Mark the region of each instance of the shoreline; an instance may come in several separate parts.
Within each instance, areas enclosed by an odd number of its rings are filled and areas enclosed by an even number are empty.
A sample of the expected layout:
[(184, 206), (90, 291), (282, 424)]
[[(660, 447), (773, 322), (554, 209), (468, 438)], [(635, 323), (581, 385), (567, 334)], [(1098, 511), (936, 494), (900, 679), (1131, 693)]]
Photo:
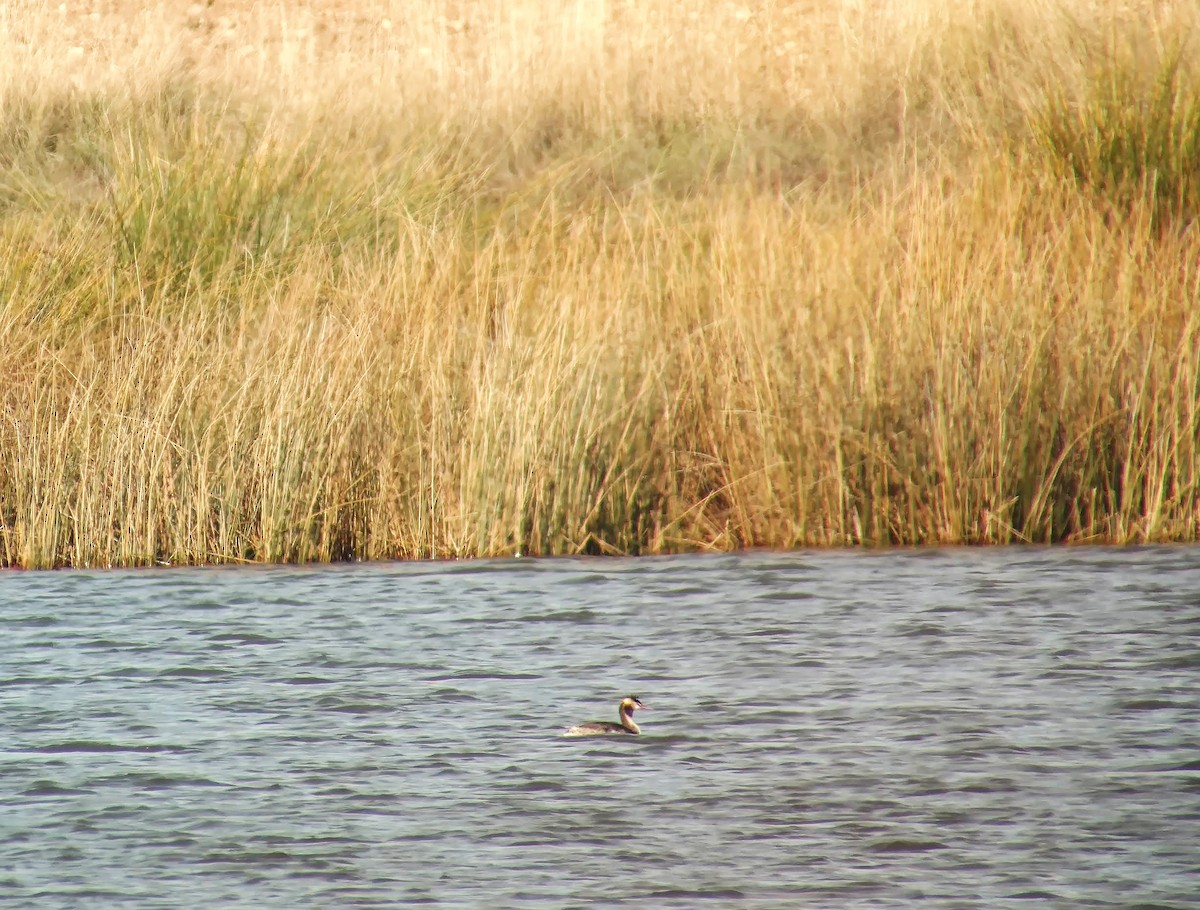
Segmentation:
[(701, 549), (639, 554), (503, 554), (471, 556), (392, 558), (299, 562), (259, 562), (251, 561), (166, 564), (162, 562), (115, 565), (61, 565), (32, 567), (17, 565), (0, 565), (0, 574), (79, 572), (126, 572), (222, 569), (258, 569), (267, 570), (283, 568), (306, 569), (394, 566), (477, 564), (483, 563), (500, 565), (521, 562), (595, 561), (599, 563), (617, 560), (653, 561), (663, 559), (720, 557), (724, 556), (752, 558), (765, 555), (770, 557), (883, 556), (900, 554), (931, 557), (968, 551), (987, 553), (1003, 550), (1029, 552), (1068, 550), (1111, 551), (1196, 549), (1197, 541), (1133, 541), (1124, 543), (1067, 541), (1051, 543), (970, 543), (872, 546), (856, 544), (824, 547), (804, 546), (788, 549), (766, 547), (724, 550)]

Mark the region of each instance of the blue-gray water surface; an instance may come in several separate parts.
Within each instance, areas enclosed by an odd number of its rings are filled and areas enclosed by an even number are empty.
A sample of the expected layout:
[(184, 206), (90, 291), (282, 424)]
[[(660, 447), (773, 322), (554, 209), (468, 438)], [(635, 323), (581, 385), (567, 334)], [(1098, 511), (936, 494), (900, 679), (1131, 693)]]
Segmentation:
[[(515, 560), (478, 563), (0, 574), (0, 904), (7, 908), (374, 907), (901, 908), (1200, 907), (1200, 548), (1139, 548), (760, 554), (628, 560)], [(646, 702), (641, 736), (564, 740), (561, 729), (584, 719), (615, 719), (618, 698), (633, 691)]]

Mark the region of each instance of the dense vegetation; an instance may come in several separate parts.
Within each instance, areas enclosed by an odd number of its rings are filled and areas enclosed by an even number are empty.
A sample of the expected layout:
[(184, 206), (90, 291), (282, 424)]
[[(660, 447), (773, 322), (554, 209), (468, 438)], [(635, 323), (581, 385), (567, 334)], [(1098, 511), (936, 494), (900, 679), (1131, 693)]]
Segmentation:
[(951, 542), (1195, 540), (1200, 512), (1200, 41), (1196, 5), (983, 0), (965, 5), (926, 0), (741, 5), (714, 0), (332, 3), (132, 4), (117, 0), (81, 10), (18, 2), (0, 11), (0, 564), (31, 566), (305, 560)]

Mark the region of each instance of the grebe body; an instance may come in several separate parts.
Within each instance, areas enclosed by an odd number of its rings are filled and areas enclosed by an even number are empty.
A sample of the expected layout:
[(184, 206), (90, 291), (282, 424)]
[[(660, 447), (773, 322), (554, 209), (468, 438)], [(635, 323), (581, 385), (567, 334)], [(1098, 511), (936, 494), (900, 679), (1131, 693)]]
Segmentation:
[(647, 708), (637, 696), (631, 695), (621, 700), (619, 707), (619, 713), (620, 723), (605, 721), (594, 721), (582, 723), (566, 730), (563, 735), (567, 737), (600, 736), (607, 735), (640, 735), (640, 727), (633, 721), (633, 711)]

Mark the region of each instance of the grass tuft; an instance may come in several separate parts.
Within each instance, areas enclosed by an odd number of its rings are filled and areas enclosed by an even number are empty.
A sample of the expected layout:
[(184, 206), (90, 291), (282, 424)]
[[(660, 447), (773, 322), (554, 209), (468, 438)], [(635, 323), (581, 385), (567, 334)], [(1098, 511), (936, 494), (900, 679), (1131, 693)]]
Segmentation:
[(1200, 71), (1189, 65), (1194, 49), (1180, 36), (1166, 48), (1148, 53), (1149, 60), (1140, 59), (1139, 48), (1112, 44), (1093, 65), (1078, 97), (1056, 85), (1034, 126), (1040, 142), (1062, 173), (1109, 204), (1124, 218), (1137, 207), (1147, 208), (1156, 226), (1187, 227), (1200, 213)]

